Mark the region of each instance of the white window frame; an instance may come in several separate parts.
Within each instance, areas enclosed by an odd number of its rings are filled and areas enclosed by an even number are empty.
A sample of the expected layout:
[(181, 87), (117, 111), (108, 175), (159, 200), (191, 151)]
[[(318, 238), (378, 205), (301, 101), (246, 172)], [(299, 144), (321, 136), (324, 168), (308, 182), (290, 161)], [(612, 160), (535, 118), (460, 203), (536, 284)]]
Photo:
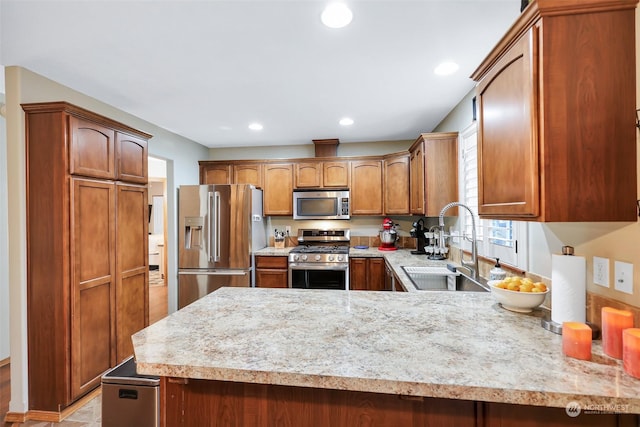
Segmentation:
[[(524, 270), (527, 270), (527, 250), (528, 228), (526, 222), (510, 221), (513, 242), (512, 247), (496, 244), (491, 241), (490, 229), (494, 224), (494, 220), (481, 219), (477, 216), (478, 206), (477, 151), (477, 122), (475, 121), (459, 133), (459, 146), (460, 200), (469, 207), (475, 213), (478, 255), (488, 258), (499, 258), (501, 262)], [(468, 211), (463, 208), (459, 208), (460, 222), (460, 230), (465, 230), (465, 236), (470, 238), (471, 226)], [(461, 246), (465, 251), (471, 251), (471, 243), (466, 239), (455, 239), (454, 243)]]

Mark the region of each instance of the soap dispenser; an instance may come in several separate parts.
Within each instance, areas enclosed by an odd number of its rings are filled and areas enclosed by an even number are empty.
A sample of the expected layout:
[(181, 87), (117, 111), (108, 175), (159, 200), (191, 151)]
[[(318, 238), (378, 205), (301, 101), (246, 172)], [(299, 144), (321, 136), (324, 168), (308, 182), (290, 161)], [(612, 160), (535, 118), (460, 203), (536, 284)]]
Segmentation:
[(506, 273), (501, 267), (501, 266), (499, 262), (499, 258), (496, 258), (496, 263), (493, 269), (490, 270), (489, 279), (490, 280), (502, 280), (506, 278)]

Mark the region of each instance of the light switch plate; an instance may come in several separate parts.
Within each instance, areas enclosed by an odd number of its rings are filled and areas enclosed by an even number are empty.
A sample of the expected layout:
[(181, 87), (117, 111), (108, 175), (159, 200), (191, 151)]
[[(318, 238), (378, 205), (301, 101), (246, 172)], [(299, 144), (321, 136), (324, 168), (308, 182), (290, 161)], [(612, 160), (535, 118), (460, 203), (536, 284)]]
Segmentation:
[(609, 287), (609, 258), (594, 257), (593, 258), (593, 283), (605, 287)]
[(633, 293), (633, 264), (623, 262), (615, 261), (615, 277), (614, 288), (619, 291), (631, 294)]

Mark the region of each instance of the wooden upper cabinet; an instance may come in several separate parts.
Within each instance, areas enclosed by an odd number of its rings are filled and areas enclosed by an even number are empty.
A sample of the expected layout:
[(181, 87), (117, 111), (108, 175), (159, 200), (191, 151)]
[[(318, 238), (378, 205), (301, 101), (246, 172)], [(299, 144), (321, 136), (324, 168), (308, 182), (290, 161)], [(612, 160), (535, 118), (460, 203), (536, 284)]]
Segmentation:
[(79, 175), (98, 178), (111, 179), (116, 179), (115, 156), (116, 142), (114, 129), (80, 118), (73, 116), (69, 116), (71, 138), (70, 139), (70, 173), (74, 175)]
[(263, 173), (263, 166), (258, 163), (252, 163), (248, 164), (233, 164), (233, 184), (250, 184), (256, 187), (261, 188), (263, 187), (263, 181), (262, 177)]
[(359, 160), (357, 161), (351, 161), (351, 185), (350, 189), (351, 211), (352, 215), (383, 215), (383, 203), (382, 160)]
[(205, 161), (199, 162), (200, 172), (200, 184), (209, 184), (213, 185), (218, 184), (232, 184), (232, 165), (225, 163), (213, 163)]
[(384, 213), (387, 215), (406, 215), (410, 213), (409, 192), (409, 153), (401, 153), (403, 154), (385, 157), (384, 162)]
[(477, 104), (479, 109), (478, 152), (479, 214), (484, 217), (554, 222), (637, 221), (636, 129), (633, 125), (635, 112), (635, 58), (627, 53), (635, 51), (635, 8), (638, 0), (591, 0), (587, 2), (567, 2), (563, 0), (539, 0), (530, 4), (472, 76), (477, 83)]
[(322, 162), (299, 162), (295, 164), (295, 188), (317, 188), (322, 187), (323, 166)]
[(119, 132), (116, 132), (116, 160), (117, 180), (143, 184), (148, 182), (148, 141), (142, 138)]
[(263, 206), (264, 215), (293, 215), (292, 199), (293, 195), (293, 164), (288, 163), (284, 164), (264, 164), (264, 183)]
[(347, 188), (349, 187), (349, 162), (345, 161), (324, 161), (322, 167), (323, 167), (322, 186), (324, 187)]
[[(500, 213), (521, 216), (535, 217), (539, 215), (539, 182), (537, 132), (533, 132), (537, 121), (537, 109), (535, 105), (535, 94), (538, 84), (532, 79), (533, 67), (531, 54), (538, 51), (537, 29), (532, 28), (507, 52), (480, 83), (477, 89), (480, 109), (480, 119), (479, 134), (483, 135), (478, 140), (478, 156), (479, 214)], [(510, 111), (508, 114), (484, 114), (489, 109)], [(521, 108), (511, 108), (519, 104)]]
[[(438, 216), (440, 211), (446, 204), (458, 200), (458, 175), (457, 146), (458, 132), (448, 132), (446, 133), (422, 133), (410, 148), (410, 205), (412, 214), (426, 216)], [(447, 212), (450, 215), (455, 215), (455, 210)]]
[[(439, 215), (439, 213), (445, 205), (459, 199), (458, 192), (458, 132), (452, 132), (450, 133), (432, 133), (423, 135), (424, 141), (425, 206), (425, 216), (435, 217)], [(451, 215), (454, 210), (447, 213)]]
[(410, 153), (410, 213), (416, 215), (424, 215), (425, 211), (425, 197), (424, 158), (424, 141), (420, 136), (409, 149)]

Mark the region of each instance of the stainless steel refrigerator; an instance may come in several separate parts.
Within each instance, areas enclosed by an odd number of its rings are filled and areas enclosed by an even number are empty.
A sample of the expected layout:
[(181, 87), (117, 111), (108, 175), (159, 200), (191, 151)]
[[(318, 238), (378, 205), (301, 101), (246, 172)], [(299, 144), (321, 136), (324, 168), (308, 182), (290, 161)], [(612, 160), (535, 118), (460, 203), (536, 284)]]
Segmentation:
[(262, 191), (249, 185), (189, 185), (179, 187), (179, 220), (178, 303), (179, 309), (223, 286), (249, 287), (255, 285), (253, 252), (266, 246), (266, 226), (262, 212)]

